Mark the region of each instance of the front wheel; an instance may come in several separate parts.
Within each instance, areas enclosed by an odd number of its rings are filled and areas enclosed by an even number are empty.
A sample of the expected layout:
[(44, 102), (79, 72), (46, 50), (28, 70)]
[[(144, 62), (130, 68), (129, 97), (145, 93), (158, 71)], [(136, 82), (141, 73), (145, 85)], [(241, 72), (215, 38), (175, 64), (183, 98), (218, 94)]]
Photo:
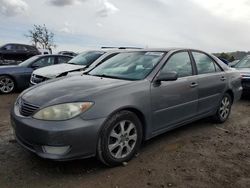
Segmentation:
[(0, 93), (7, 94), (8, 94), (14, 91), (15, 89), (15, 83), (14, 81), (11, 77), (7, 76), (0, 76)]
[(121, 111), (114, 115), (106, 122), (102, 131), (99, 139), (97, 153), (98, 157), (105, 165), (112, 166), (116, 166), (128, 161), (133, 158), (139, 148), (141, 144), (142, 138), (142, 126), (140, 121), (137, 116), (133, 113), (129, 111)]
[(227, 92), (223, 97), (217, 110), (216, 114), (214, 115), (214, 119), (216, 122), (217, 123), (223, 123), (227, 120), (229, 116), (231, 111), (232, 102), (232, 98)]

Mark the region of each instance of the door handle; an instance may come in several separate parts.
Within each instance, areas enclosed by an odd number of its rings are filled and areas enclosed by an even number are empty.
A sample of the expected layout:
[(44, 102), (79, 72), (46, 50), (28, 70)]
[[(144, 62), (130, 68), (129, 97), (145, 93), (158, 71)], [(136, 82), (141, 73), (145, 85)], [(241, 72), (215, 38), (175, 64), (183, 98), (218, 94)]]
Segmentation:
[(223, 75), (221, 78), (221, 81), (225, 81), (226, 79)]
[(191, 83), (190, 87), (193, 88), (197, 87), (198, 85), (198, 84), (194, 82), (192, 83)]

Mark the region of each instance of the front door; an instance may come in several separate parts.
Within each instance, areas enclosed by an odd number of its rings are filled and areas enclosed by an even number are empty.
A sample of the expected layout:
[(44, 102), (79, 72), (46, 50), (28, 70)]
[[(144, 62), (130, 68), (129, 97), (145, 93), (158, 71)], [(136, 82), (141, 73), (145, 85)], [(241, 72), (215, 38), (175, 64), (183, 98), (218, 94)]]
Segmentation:
[(174, 71), (178, 73), (178, 79), (175, 81), (163, 81), (159, 84), (152, 83), (151, 88), (151, 94), (153, 121), (153, 132), (164, 130), (172, 127), (183, 121), (187, 120), (197, 115), (197, 110), (198, 100), (197, 79), (194, 74), (193, 67), (190, 58), (189, 53), (185, 51), (181, 51), (183, 52), (178, 52), (172, 55), (166, 63), (160, 72), (169, 72)]

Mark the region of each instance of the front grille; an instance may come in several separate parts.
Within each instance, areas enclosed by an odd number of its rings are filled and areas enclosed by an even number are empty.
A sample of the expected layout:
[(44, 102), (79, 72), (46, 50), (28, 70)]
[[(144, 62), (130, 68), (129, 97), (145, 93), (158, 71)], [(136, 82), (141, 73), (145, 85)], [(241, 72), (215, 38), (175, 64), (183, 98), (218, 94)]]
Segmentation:
[(30, 81), (32, 84), (38, 84), (45, 81), (47, 78), (45, 78), (45, 77), (33, 74), (32, 75)]
[(19, 101), (19, 108), (20, 114), (27, 117), (27, 116), (31, 116), (38, 108), (39, 110), (39, 107), (28, 103), (21, 99)]
[(243, 89), (244, 88), (250, 88), (250, 82), (242, 82)]

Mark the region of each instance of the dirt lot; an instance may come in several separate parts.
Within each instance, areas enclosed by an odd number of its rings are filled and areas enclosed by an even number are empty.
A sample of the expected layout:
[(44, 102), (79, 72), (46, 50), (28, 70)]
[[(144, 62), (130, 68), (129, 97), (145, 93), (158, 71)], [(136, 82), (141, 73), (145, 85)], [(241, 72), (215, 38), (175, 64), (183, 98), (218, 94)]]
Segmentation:
[(66, 162), (55, 162), (41, 159), (33, 154), (26, 151), (17, 144), (13, 137), (9, 119), (9, 110), (17, 95), (0, 95), (0, 188), (11, 187), (87, 187), (160, 187), (158, 188), (168, 187), (250, 187), (250, 99), (245, 99), (240, 101), (234, 105), (230, 119), (224, 125), (217, 125), (213, 124), (208, 120), (203, 120), (178, 129), (165, 134), (147, 142), (143, 145), (139, 155), (131, 161), (124, 167), (108, 168), (104, 166), (95, 159), (81, 160)]

